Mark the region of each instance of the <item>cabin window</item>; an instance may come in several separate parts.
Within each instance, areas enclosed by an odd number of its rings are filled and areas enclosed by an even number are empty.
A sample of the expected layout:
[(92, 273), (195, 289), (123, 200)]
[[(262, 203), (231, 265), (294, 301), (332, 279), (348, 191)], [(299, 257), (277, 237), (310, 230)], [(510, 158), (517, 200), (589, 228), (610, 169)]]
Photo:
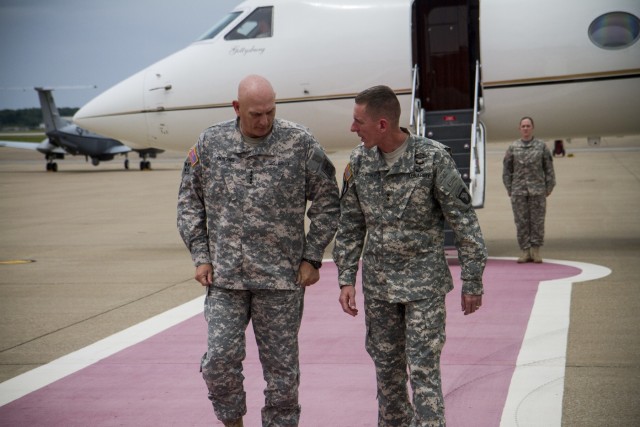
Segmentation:
[(636, 16), (626, 12), (621, 12), (617, 11), (604, 14), (595, 19), (589, 27), (588, 34), (591, 41), (597, 46), (604, 49), (622, 49), (630, 46), (636, 42), (640, 36), (640, 20)]
[(270, 37), (273, 35), (272, 20), (273, 12), (272, 14), (273, 7), (259, 7), (229, 33), (225, 37), (226, 40), (230, 40), (249, 39)]
[(213, 38), (219, 33), (242, 13), (238, 11), (234, 12), (228, 14), (213, 27), (196, 40), (198, 41), (207, 40)]

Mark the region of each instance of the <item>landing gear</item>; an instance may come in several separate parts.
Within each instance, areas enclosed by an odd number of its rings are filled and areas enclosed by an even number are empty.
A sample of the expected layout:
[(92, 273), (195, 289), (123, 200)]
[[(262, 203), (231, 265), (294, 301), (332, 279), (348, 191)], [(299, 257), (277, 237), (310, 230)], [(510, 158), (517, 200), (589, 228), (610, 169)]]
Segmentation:
[(125, 159), (124, 164), (124, 168), (127, 170), (129, 170), (129, 159), (127, 159), (129, 158)]
[(140, 170), (143, 171), (147, 170), (151, 170), (151, 163), (148, 159), (149, 157), (154, 158), (156, 157), (156, 149), (143, 149), (141, 150), (137, 150), (139, 156), (141, 160), (140, 161)]
[(100, 162), (100, 160), (96, 157), (92, 157), (91, 160), (92, 165), (94, 166), (98, 166)]
[(60, 159), (64, 159), (64, 155), (58, 155), (54, 153), (49, 153), (45, 155), (46, 162), (47, 160), (46, 169), (47, 171), (56, 172), (58, 171), (58, 166), (56, 162), (55, 163), (55, 159), (59, 158)]

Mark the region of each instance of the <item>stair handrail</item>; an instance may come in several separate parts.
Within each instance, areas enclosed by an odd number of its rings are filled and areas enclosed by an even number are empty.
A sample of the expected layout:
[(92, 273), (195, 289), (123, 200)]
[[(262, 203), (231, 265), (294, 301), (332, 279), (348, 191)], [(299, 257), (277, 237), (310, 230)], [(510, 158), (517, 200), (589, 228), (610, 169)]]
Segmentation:
[[(479, 99), (480, 71), (480, 65), (479, 61), (476, 61), (475, 74), (474, 100), (473, 115), (473, 120), (471, 130), (471, 147), (470, 182), (472, 187), (475, 187), (477, 180), (477, 174), (481, 173), (477, 149), (478, 121)], [(474, 188), (470, 188), (471, 193), (474, 194)]]
[(481, 88), (480, 74), (481, 70), (481, 64), (476, 60), (474, 97), (473, 120), (471, 132), (471, 157), (469, 165), (470, 169), (469, 173), (470, 183), (469, 189), (471, 193), (474, 207), (480, 207), (484, 206), (486, 182), (486, 166), (485, 162), (486, 150), (486, 131), (484, 125), (479, 119), (480, 110), (482, 107), (479, 92)]
[(416, 63), (412, 69), (412, 94), (411, 101), (410, 122), (410, 126), (417, 136), (425, 136), (425, 113), (421, 105), (421, 100), (417, 96), (417, 90), (419, 85), (418, 66)]

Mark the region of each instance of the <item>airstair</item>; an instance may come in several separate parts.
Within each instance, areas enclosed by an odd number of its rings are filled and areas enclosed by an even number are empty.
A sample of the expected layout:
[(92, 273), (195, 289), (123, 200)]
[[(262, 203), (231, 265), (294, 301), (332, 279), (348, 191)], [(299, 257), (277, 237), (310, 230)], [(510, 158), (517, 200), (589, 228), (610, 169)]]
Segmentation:
[[(478, 93), (480, 80), (480, 64), (476, 61), (474, 104), (473, 109), (426, 111), (422, 106), (421, 100), (416, 95), (419, 84), (418, 77), (418, 65), (414, 66), (413, 77), (412, 109), (410, 120), (410, 125), (414, 133), (437, 141), (449, 147), (457, 167), (472, 196), (472, 203), (475, 208), (482, 208), (484, 204), (485, 190), (485, 138), (484, 125), (478, 120), (480, 101)], [(448, 225), (445, 228), (445, 246), (454, 246), (454, 237), (452, 231)]]

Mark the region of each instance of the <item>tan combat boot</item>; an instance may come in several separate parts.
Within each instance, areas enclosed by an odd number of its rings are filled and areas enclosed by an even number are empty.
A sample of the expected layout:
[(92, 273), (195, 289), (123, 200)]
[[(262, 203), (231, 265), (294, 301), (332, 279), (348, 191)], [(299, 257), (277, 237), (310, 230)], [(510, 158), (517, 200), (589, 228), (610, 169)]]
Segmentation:
[(541, 257), (539, 252), (540, 248), (538, 247), (532, 247), (531, 250), (531, 255), (534, 263), (542, 263), (543, 261)]
[(517, 263), (526, 263), (532, 261), (532, 259), (530, 253), (530, 249), (524, 249), (526, 250), (522, 250), (522, 255), (517, 259)]
[(239, 419), (231, 421), (228, 421), (224, 422), (224, 426), (227, 427), (244, 427), (243, 420), (244, 419), (240, 418)]

